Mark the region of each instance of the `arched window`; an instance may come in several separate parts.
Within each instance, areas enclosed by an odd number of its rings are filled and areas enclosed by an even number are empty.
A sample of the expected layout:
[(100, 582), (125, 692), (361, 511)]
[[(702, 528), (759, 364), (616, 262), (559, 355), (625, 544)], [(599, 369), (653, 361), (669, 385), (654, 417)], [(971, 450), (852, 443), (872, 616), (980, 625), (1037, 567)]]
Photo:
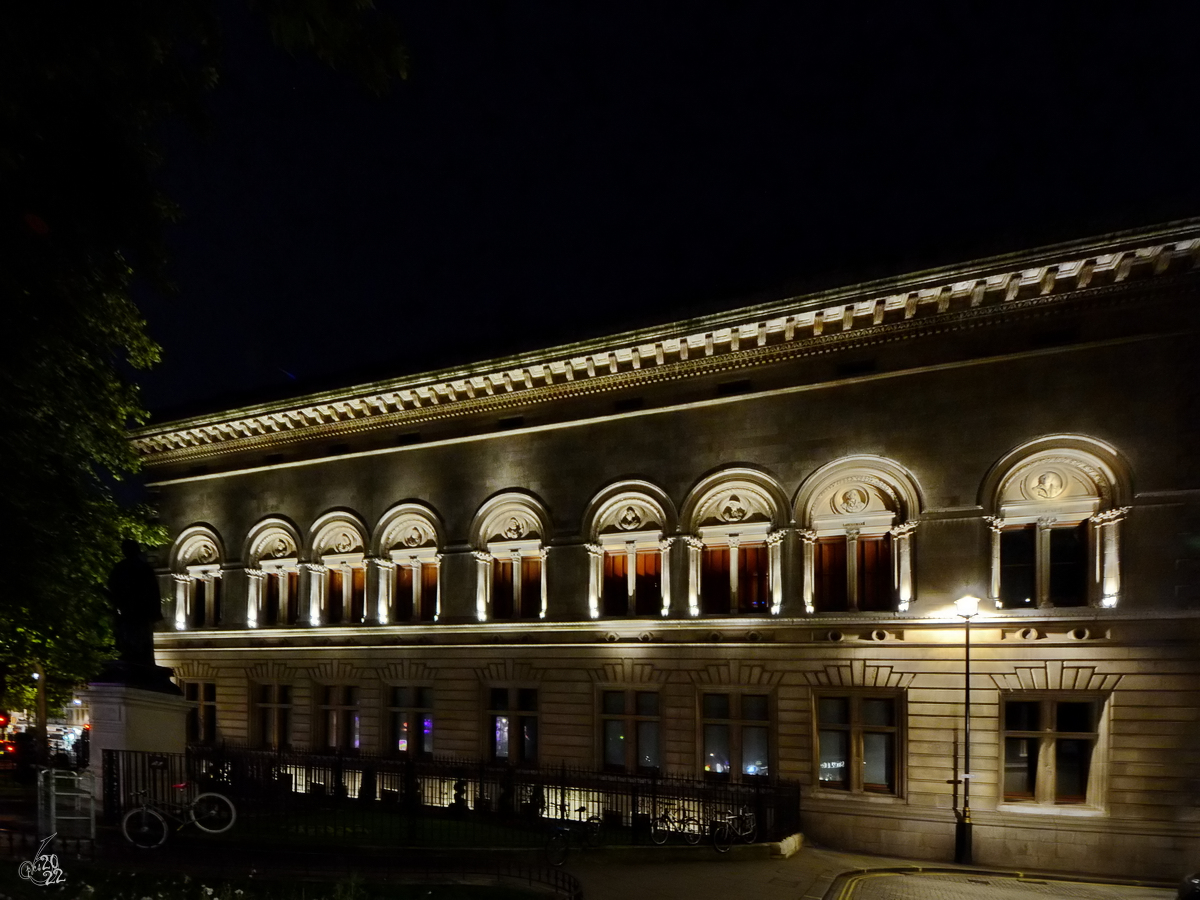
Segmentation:
[(250, 628), (302, 625), (302, 607), (299, 587), (298, 532), (291, 524), (282, 519), (272, 518), (259, 523), (250, 533), (247, 552), (249, 585), (247, 623)]
[(544, 542), (549, 517), (541, 504), (528, 495), (509, 493), (492, 498), (479, 512), (472, 530), (477, 564), (477, 615), (480, 621), (545, 618), (547, 610), (545, 559), (548, 552)]
[(432, 511), (418, 504), (408, 503), (395, 507), (384, 516), (378, 527), (380, 556), (377, 561), (380, 568), (377, 599), (377, 617), (380, 624), (396, 624), (437, 621), (440, 615), (440, 574), (439, 529)]
[(706, 478), (694, 489), (685, 505), (682, 517), (691, 533), (685, 540), (688, 547), (688, 592), (689, 614), (742, 614), (757, 615), (778, 614), (782, 601), (781, 564), (781, 542), (785, 534), (780, 528), (787, 503), (782, 491), (772, 479), (752, 469), (737, 468), (720, 472)]
[(585, 516), (584, 533), (589, 535), (589, 612), (592, 618), (603, 616), (668, 616), (670, 604), (669, 551), (673, 539), (664, 537), (669, 529), (669, 500), (663, 492), (645, 482), (628, 482), (605, 489), (592, 501)]
[(913, 595), (912, 539), (920, 504), (915, 480), (905, 469), (888, 459), (858, 455), (826, 465), (809, 477), (796, 497), (795, 513), (804, 545), (804, 601), (807, 612), (907, 611)]
[(222, 552), (220, 539), (215, 530), (205, 525), (195, 525), (184, 530), (176, 540), (172, 566), (176, 600), (175, 626), (179, 630), (216, 627), (222, 623)]
[(1039, 439), (1009, 453), (988, 475), (983, 490), (991, 533), (990, 597), (999, 608), (1035, 608), (1085, 606), (1116, 607), (1121, 589), (1119, 550), (1119, 526), (1128, 508), (1122, 504), (1128, 493), (1128, 477), (1116, 451), (1098, 441), (1082, 437), (1063, 436)]
[(348, 514), (335, 512), (321, 517), (313, 526), (312, 558), (310, 584), (310, 624), (315, 625), (361, 624), (366, 616), (365, 528)]

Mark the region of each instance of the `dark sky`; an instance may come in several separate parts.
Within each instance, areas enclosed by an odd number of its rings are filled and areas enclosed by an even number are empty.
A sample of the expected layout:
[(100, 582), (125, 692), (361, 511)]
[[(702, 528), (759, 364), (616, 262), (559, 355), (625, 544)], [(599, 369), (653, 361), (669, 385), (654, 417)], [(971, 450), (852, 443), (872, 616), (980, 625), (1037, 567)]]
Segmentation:
[(176, 297), (138, 296), (166, 358), (144, 381), (146, 402), (162, 417), (478, 360), (932, 265), (1200, 214), (1197, 19), (1191, 4), (1029, 6), (1030, 17), (1007, 3), (988, 16), (970, 4), (840, 4), (724, 2), (493, 2), (454, 0), (384, 3), (402, 23), (412, 59), (411, 77), (385, 99), (374, 99), (343, 76), (283, 55), (238, 2), (225, 2), (226, 66), (212, 101), (213, 135), (171, 132), (163, 184), (187, 216), (171, 233)]

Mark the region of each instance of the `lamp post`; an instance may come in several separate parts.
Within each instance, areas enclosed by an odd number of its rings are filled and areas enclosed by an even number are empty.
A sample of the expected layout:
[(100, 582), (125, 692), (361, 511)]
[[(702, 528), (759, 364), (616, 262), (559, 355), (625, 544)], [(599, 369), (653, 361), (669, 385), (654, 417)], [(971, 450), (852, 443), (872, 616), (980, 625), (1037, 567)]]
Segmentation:
[(971, 707), (970, 658), (970, 637), (971, 619), (978, 614), (980, 599), (973, 596), (965, 596), (958, 599), (955, 604), (957, 614), (965, 620), (964, 658), (965, 662), (964, 697), (963, 757), (962, 780), (963, 787), (962, 798), (962, 809), (956, 825), (955, 862), (961, 864), (973, 864), (972, 827), (970, 808), (970, 729)]

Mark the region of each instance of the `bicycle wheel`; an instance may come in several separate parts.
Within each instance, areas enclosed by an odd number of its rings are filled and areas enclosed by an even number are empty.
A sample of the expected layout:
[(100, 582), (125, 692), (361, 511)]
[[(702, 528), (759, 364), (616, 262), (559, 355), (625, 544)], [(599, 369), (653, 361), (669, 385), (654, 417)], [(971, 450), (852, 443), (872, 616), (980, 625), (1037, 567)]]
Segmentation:
[(599, 848), (602, 844), (602, 819), (596, 815), (588, 818), (584, 824), (583, 839), (583, 843), (584, 847), (591, 849)]
[(685, 841), (690, 845), (697, 845), (703, 836), (703, 828), (699, 820), (694, 817), (686, 817), (680, 823), (680, 830)]
[(555, 867), (562, 866), (565, 862), (569, 853), (569, 841), (564, 833), (558, 832), (550, 836), (545, 845), (545, 853), (548, 864)]
[(738, 837), (742, 840), (749, 844), (753, 844), (757, 836), (757, 826), (755, 817), (753, 813), (749, 813), (741, 816), (738, 824)]
[(137, 807), (127, 812), (122, 819), (121, 828), (126, 839), (141, 849), (156, 849), (166, 842), (169, 832), (168, 825), (164, 817), (157, 811), (148, 807)]
[(727, 820), (719, 820), (712, 823), (710, 830), (712, 842), (715, 850), (721, 853), (727, 853), (731, 848), (734, 837), (731, 823)]
[(651, 833), (651, 837), (653, 842), (658, 845), (665, 844), (669, 836), (669, 822), (664, 814), (652, 820)]
[(232, 827), (236, 820), (236, 810), (231, 801), (223, 795), (218, 793), (201, 793), (192, 805), (192, 816), (197, 826), (203, 831), (214, 834), (226, 831)]

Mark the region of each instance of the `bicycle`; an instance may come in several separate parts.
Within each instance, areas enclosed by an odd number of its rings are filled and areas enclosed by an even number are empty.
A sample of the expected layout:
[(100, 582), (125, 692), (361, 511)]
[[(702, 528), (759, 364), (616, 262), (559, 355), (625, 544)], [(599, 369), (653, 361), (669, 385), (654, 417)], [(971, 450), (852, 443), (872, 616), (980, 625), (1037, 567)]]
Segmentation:
[(692, 816), (688, 816), (678, 819), (673, 815), (671, 809), (667, 808), (651, 822), (651, 838), (655, 844), (662, 845), (667, 841), (671, 831), (681, 835), (686, 843), (693, 845), (697, 845), (703, 835), (703, 828), (699, 820)]
[[(141, 849), (154, 849), (163, 845), (170, 833), (169, 820), (176, 824), (175, 831), (193, 823), (204, 832), (216, 834), (229, 830), (237, 820), (236, 808), (228, 798), (216, 792), (203, 792), (189, 802), (151, 801), (146, 790), (133, 792), (132, 797), (142, 796), (140, 805), (127, 811), (121, 821), (122, 832), (126, 839)], [(190, 785), (186, 782), (172, 785), (178, 791), (186, 790)]]
[(738, 812), (732, 813), (714, 821), (709, 829), (714, 848), (718, 852), (723, 853), (728, 852), (735, 841), (744, 841), (748, 844), (754, 843), (757, 833), (757, 826), (754, 812), (743, 805)]
[[(545, 844), (545, 852), (548, 863), (552, 866), (562, 866), (568, 857), (573, 844), (586, 849), (595, 849), (601, 845), (601, 819), (597, 816), (592, 816), (585, 820), (565, 819), (565, 804), (560, 806), (560, 811), (564, 817), (561, 824), (555, 826)], [(576, 809), (576, 813), (582, 815), (586, 810), (586, 806), (581, 806)]]

